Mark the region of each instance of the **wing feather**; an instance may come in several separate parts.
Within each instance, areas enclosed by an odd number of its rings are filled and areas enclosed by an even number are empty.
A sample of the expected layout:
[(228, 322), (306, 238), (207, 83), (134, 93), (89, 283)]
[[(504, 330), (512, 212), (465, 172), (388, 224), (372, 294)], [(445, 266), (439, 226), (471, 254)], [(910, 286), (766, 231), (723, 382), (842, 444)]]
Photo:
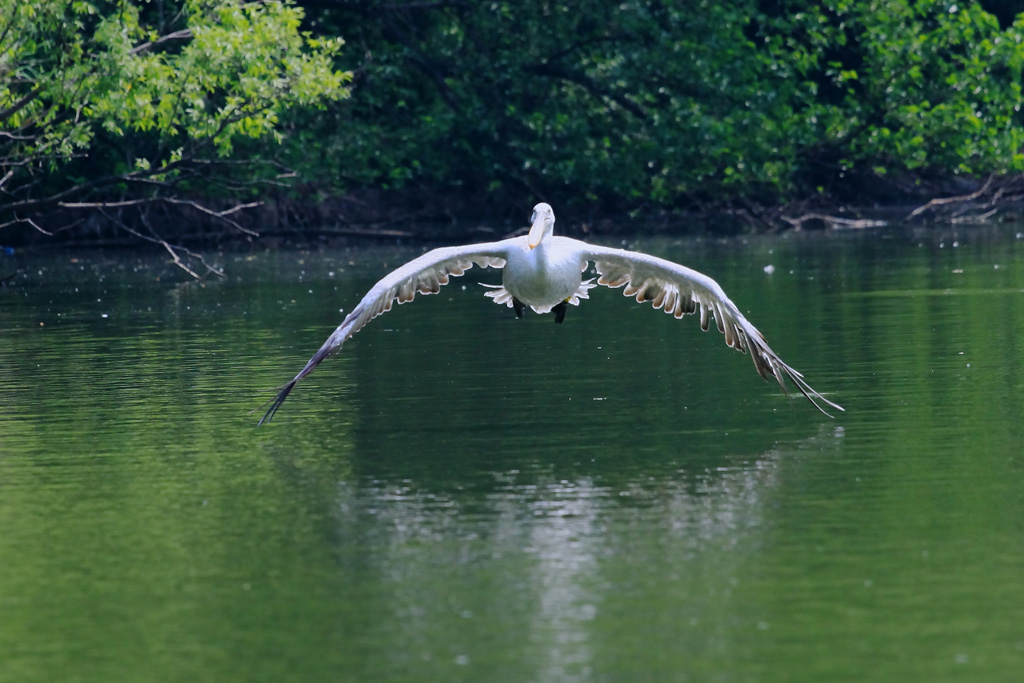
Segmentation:
[(727, 345), (751, 356), (756, 371), (764, 379), (774, 378), (788, 394), (786, 379), (793, 383), (808, 400), (823, 413), (830, 416), (823, 405), (842, 411), (842, 407), (818, 393), (804, 380), (802, 374), (787, 364), (770, 348), (761, 332), (747, 320), (714, 279), (697, 271), (670, 261), (642, 253), (587, 244), (584, 248), (586, 258), (594, 263), (598, 276), (597, 283), (610, 288), (623, 288), (623, 295), (635, 299), (638, 303), (650, 302), (654, 308), (678, 318), (699, 312), (700, 328), (707, 331), (713, 318)]
[(504, 241), (457, 247), (445, 247), (432, 250), (398, 268), (375, 284), (292, 380), (280, 387), (259, 424), (269, 422), (298, 382), (312, 372), (321, 362), (341, 349), (344, 342), (355, 334), (374, 318), (390, 310), (396, 301), (400, 304), (411, 302), (417, 294), (435, 294), (455, 276), (460, 276), (474, 266), (498, 268), (504, 267), (508, 249), (515, 240)]

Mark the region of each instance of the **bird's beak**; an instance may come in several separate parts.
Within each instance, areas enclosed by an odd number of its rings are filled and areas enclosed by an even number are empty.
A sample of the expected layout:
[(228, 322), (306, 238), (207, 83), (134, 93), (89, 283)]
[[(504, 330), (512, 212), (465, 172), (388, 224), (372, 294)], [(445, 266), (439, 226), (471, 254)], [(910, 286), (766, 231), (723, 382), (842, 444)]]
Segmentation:
[(544, 231), (544, 216), (538, 216), (534, 222), (528, 234), (527, 244), (531, 250), (538, 246), (543, 237)]

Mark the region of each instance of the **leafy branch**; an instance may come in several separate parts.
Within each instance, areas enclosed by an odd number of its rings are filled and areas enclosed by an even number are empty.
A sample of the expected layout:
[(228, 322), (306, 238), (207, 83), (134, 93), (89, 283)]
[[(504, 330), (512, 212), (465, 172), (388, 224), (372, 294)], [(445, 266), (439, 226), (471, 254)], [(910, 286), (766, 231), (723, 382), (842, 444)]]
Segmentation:
[[(165, 2), (173, 19), (153, 18), (153, 9), (125, 0), (100, 5), (66, 0), (0, 0), (0, 183), (0, 228), (26, 225), (45, 235), (43, 216), (93, 214), (136, 237), (145, 234), (114, 217), (113, 211), (156, 203), (184, 207), (246, 235), (256, 234), (236, 217), (261, 203), (251, 200), (251, 187), (264, 183), (279, 184), (295, 174), (275, 163), (269, 146), (285, 139), (280, 116), (289, 109), (322, 107), (326, 102), (347, 97), (350, 74), (333, 68), (343, 42), (336, 38), (317, 38), (300, 30), (304, 13), (289, 0), (238, 3), (233, 0), (176, 0)], [(181, 249), (161, 240), (160, 245), (180, 255)], [(163, 239), (151, 232), (147, 241)]]

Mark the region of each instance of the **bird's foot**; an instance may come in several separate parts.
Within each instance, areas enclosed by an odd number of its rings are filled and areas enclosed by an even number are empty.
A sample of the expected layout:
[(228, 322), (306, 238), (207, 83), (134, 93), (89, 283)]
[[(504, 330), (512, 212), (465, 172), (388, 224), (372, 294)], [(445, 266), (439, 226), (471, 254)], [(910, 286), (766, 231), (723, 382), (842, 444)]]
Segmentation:
[(517, 319), (522, 319), (524, 313), (525, 307), (517, 298), (512, 298), (512, 305)]
[(555, 320), (556, 324), (562, 323), (565, 317), (568, 306), (567, 302), (564, 301), (551, 308), (555, 315)]

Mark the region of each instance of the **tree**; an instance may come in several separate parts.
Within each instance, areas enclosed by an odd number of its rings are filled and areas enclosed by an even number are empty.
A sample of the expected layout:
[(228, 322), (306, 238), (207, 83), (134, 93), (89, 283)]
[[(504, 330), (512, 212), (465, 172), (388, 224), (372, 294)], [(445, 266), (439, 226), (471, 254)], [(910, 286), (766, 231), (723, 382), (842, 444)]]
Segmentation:
[(128, 207), (185, 206), (243, 229), (230, 215), (251, 202), (214, 210), (205, 200), (248, 198), (254, 180), (265, 180), (286, 173), (258, 143), (281, 140), (281, 115), (294, 107), (321, 107), (326, 102), (347, 97), (350, 74), (335, 70), (333, 63), (343, 42), (338, 38), (318, 38), (299, 30), (304, 13), (287, 0), (242, 3), (231, 0), (170, 0), (151, 2), (60, 0), (0, 0), (0, 228), (21, 224), (50, 233), (37, 219), (40, 214), (61, 209), (67, 217), (96, 210), (139, 236), (159, 242), (176, 253), (155, 229), (139, 230), (118, 219), (115, 210)]
[(929, 0), (739, 0), (735, 2), (635, 0), (380, 3), (303, 1), (322, 26), (343, 27), (362, 62), (355, 70), (358, 96), (323, 119), (331, 124), (320, 136), (322, 144), (346, 151), (336, 157), (335, 177), (347, 179), (347, 187), (423, 187), (439, 193), (488, 197), (513, 196), (555, 200), (600, 214), (736, 203), (773, 203), (829, 195), (847, 200), (881, 176), (972, 175), (1024, 170), (1024, 129), (1020, 116), (1024, 20), (1002, 28), (979, 4)]
[(805, 177), (851, 173), (885, 175), (890, 172), (925, 170), (950, 174), (983, 175), (1024, 169), (1024, 133), (1020, 119), (1024, 19), (1002, 31), (995, 17), (976, 4), (928, 0), (912, 2), (839, 1), (811, 11), (803, 0), (786, 3), (784, 16), (764, 21), (758, 37), (768, 49), (772, 67), (786, 72), (790, 81), (801, 85), (791, 90), (792, 115), (785, 125), (799, 142), (797, 163)]

